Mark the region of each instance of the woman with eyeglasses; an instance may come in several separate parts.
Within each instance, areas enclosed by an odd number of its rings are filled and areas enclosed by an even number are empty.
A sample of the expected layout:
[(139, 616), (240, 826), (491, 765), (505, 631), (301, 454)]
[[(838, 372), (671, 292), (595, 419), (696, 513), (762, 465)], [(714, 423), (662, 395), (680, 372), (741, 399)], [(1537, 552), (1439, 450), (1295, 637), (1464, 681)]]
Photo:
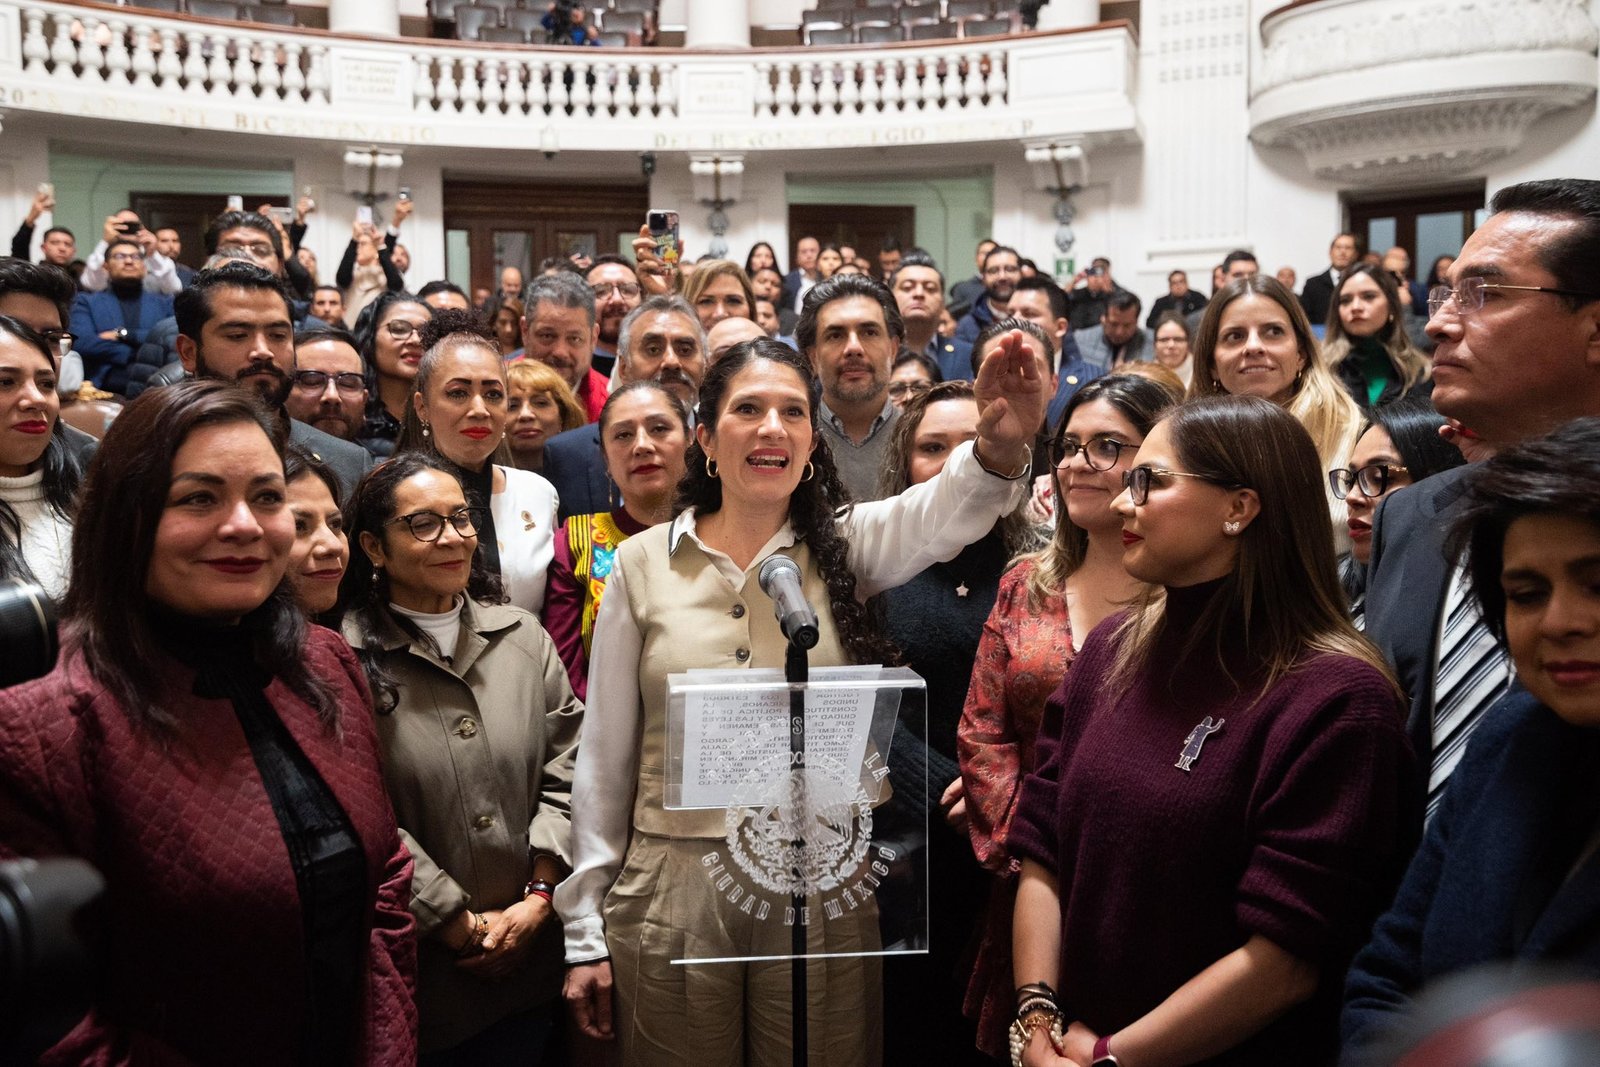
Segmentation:
[(924, 354), (902, 348), (892, 365), (888, 395), (897, 408), (903, 411), (911, 401), (925, 394), (935, 385), (943, 381), (943, 376), (936, 362)]
[(66, 438), (57, 386), (60, 357), (59, 347), (14, 317), (0, 315), (0, 579), (14, 579), (38, 584), (48, 596), (59, 601), (67, 591), (72, 545), (75, 498), (83, 471)]
[(396, 454), (420, 451), (441, 457), (452, 465), (475, 504), (486, 506), (479, 540), (486, 568), (499, 579), (508, 602), (535, 615), (542, 611), (556, 525), (557, 500), (554, 488), (541, 475), (515, 467), (507, 437), (509, 423), (507, 373), (497, 345), (476, 312), (448, 309), (436, 311), (420, 337), (426, 349), (419, 362)]
[(353, 329), (372, 389), (369, 397), (365, 422), (360, 437), (369, 450), (388, 455), (400, 435), (422, 355), (421, 331), (433, 315), (433, 309), (410, 293), (385, 291), (377, 294), (358, 316)]
[(347, 526), (358, 547), (342, 585), (343, 631), (360, 660), (376, 704), (386, 780), (401, 834), (414, 859), (411, 910), (417, 921), (421, 1065), (488, 1067), (538, 1063), (561, 983), (561, 926), (550, 907), (551, 894), (570, 866), (570, 787), (582, 713), (549, 637), (531, 614), (500, 602), (498, 584), (481, 551), (489, 512), (471, 504), (451, 465), (427, 453), (403, 452), (370, 471), (351, 497)]
[(1138, 376), (1121, 374), (1097, 379), (1073, 394), (1049, 447), (1053, 499), (1059, 502), (1054, 530), (1047, 546), (1017, 560), (1001, 579), (995, 604), (984, 625), (956, 738), (969, 836), (978, 863), (991, 874), (976, 956), (967, 988), (965, 1010), (978, 1021), (978, 1047), (988, 1055), (1004, 1059), (1015, 1000), (1011, 964), (1012, 915), (1020, 866), (1006, 845), (1023, 778), (1033, 768), (1035, 743), (1047, 698), (1057, 689), (1086, 638), (1101, 621), (1127, 606), (1146, 588), (1123, 568), (1122, 519), (1110, 506), (1122, 490), (1121, 478), (1156, 419), (1181, 400), (1181, 390)]
[(1169, 310), (1158, 316), (1153, 328), (1154, 354), (1156, 363), (1174, 372), (1187, 390), (1192, 380), (1194, 368), (1192, 331), (1185, 316), (1178, 312)]
[(1404, 325), (1409, 311), (1403, 306), (1396, 281), (1388, 270), (1362, 264), (1347, 271), (1337, 287), (1331, 307), (1323, 343), (1323, 357), (1360, 407), (1371, 410), (1415, 394), (1426, 396), (1431, 390), (1429, 358), (1412, 343)]
[(1378, 507), (1389, 494), (1465, 462), (1461, 452), (1439, 436), (1446, 421), (1425, 397), (1409, 397), (1373, 410), (1373, 419), (1357, 441), (1348, 467), (1334, 469), (1327, 474), (1331, 491), (1347, 503), (1350, 552), (1340, 557), (1340, 575), (1351, 600), (1352, 619), (1359, 630), (1364, 628), (1365, 569), (1371, 557), (1372, 523)]
[(1123, 565), (1151, 591), (1092, 632), (1044, 713), (1036, 769), (1024, 783), (1007, 844), (1022, 864), (1013, 943), (1017, 1000), (1012, 1054), (1029, 1067), (1100, 1063), (1269, 1065), (1332, 1063), (1341, 977), (1407, 857), (1414, 774), (1400, 692), (1379, 655), (1350, 624), (1337, 578), (1316, 448), (1302, 425), (1279, 405), (1256, 397), (1217, 397), (1188, 402), (1155, 424), (1141, 445), (1113, 507), (1122, 516)]

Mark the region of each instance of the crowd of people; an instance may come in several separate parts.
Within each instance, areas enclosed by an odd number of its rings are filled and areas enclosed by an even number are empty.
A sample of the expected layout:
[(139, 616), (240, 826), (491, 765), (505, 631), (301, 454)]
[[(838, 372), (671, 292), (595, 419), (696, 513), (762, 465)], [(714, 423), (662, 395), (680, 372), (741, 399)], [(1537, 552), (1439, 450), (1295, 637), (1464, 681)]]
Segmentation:
[[(895, 735), (928, 770), (926, 953), (879, 956), (876, 908), (829, 924), (804, 967), (812, 1064), (1387, 1064), (1416, 1032), (1410, 1006), (1432, 982), (1476, 965), (1556, 963), (1600, 979), (1600, 215), (1600, 181), (1555, 178), (1502, 188), (1479, 229), (1419, 285), (1403, 249), (1365, 261), (1348, 233), (1299, 293), (1241, 249), (1217, 265), (1207, 297), (1177, 271), (1148, 312), (1101, 259), (1062, 285), (1007, 246), (983, 241), (971, 277), (953, 278), (925, 251), (886, 240), (875, 256), (801, 236), (788, 273), (765, 241), (739, 262), (663, 258), (646, 227), (627, 256), (557, 257), (472, 294), (442, 279), (408, 289), (401, 201), (386, 231), (358, 223), (331, 286), (301, 241), (307, 212), (227, 211), (209, 227), (200, 269), (181, 267), (175, 238), (119, 211), (75, 276), (71, 233), (47, 232), (42, 263), (0, 259), (0, 578), (37, 584), (59, 607), (63, 652), (46, 675), (0, 693), (0, 857), (80, 856), (105, 875), (105, 901), (82, 926), (96, 962), (89, 1009), (40, 1063), (777, 1064), (791, 1059), (791, 964), (721, 900), (702, 858), (727, 832), (724, 814), (668, 804), (668, 677), (689, 671), (782, 667), (787, 643), (757, 574), (776, 551), (792, 557), (818, 621), (813, 667), (907, 664), (926, 682), (926, 712)], [(73, 409), (110, 400), (110, 424), (74, 426)], [(25, 253), (49, 197), (43, 189), (12, 249)]]

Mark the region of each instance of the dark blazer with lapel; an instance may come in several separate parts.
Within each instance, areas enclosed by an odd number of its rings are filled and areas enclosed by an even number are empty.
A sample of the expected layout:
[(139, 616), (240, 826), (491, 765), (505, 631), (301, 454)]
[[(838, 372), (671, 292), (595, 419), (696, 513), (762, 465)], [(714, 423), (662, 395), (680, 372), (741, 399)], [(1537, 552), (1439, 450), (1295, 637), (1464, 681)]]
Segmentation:
[(540, 474), (553, 485), (558, 496), (558, 521), (563, 522), (570, 516), (600, 513), (611, 510), (611, 486), (605, 470), (597, 423), (591, 423), (557, 435), (549, 440), (545, 446)]
[(127, 367), (150, 330), (173, 313), (173, 297), (142, 291), (139, 325), (129, 327), (132, 344), (101, 338), (100, 333), (126, 326), (120, 302), (115, 293), (109, 290), (80, 293), (75, 299), (71, 314), (71, 330), (76, 337), (75, 347), (84, 360), (85, 374), (99, 387), (117, 393), (124, 392), (127, 381)]
[(1515, 689), (1490, 710), (1473, 737), (1391, 907), (1375, 926), (1373, 939), (1357, 958), (1348, 978), (1341, 1026), (1346, 1063), (1360, 1063), (1374, 1042), (1397, 1022), (1417, 989), (1434, 978), (1482, 963), (1547, 960), (1600, 976), (1600, 854), (1592, 853), (1573, 869), (1582, 842), (1595, 826), (1594, 780), (1600, 773), (1600, 730), (1569, 725), (1521, 689)]
[(1423, 771), (1430, 767), (1436, 655), (1441, 613), (1454, 566), (1447, 554), (1446, 541), (1476, 468), (1469, 465), (1449, 470), (1391, 495), (1380, 507), (1374, 524), (1365, 600), (1365, 633), (1393, 667), (1410, 701), (1408, 732)]
[(340, 480), (343, 500), (348, 500), (362, 477), (373, 465), (373, 457), (363, 446), (335, 437), (296, 420), (290, 420), (290, 442), (313, 454), (333, 469)]
[(1331, 268), (1306, 280), (1299, 297), (1301, 305), (1313, 325), (1321, 326), (1326, 324), (1335, 288)]

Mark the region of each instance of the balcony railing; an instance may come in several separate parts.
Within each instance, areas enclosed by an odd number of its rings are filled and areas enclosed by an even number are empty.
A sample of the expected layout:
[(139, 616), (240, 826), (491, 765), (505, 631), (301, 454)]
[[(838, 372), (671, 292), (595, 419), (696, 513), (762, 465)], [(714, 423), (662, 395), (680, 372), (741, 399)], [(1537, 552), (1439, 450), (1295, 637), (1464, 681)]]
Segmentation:
[(105, 5), (0, 0), (0, 68), (6, 107), (150, 123), (329, 139), (361, 139), (493, 148), (541, 148), (554, 139), (570, 149), (840, 147), (911, 142), (976, 141), (1071, 133), (1126, 138), (1138, 129), (1134, 104), (1136, 45), (1124, 22), (1071, 32), (864, 47), (698, 52), (661, 49), (567, 49), (342, 36), (321, 31), (215, 21)]
[(1252, 137), (1260, 143), (1299, 147), (1313, 172), (1330, 180), (1353, 183), (1429, 181), (1480, 172), (1486, 163), (1516, 150), (1529, 126), (1546, 115), (1593, 98), (1600, 72), (1595, 53), (1600, 38), (1588, 0), (1301, 0), (1265, 15), (1261, 23), (1262, 51), (1252, 77), (1251, 112)]

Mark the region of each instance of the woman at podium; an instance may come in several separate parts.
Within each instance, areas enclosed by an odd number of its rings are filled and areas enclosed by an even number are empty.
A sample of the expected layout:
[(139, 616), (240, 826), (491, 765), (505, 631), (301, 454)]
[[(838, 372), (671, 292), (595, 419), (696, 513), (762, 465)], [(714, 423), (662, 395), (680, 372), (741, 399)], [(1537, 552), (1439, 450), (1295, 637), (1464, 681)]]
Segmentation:
[[(760, 338), (737, 346), (709, 370), (699, 396), (696, 431), (674, 521), (634, 535), (619, 549), (594, 634), (588, 722), (574, 782), (574, 873), (557, 891), (557, 908), (566, 925), (568, 1001), (587, 1034), (618, 1039), (623, 1064), (766, 1064), (791, 1061), (789, 962), (674, 965), (686, 955), (748, 957), (699, 864), (725, 834), (723, 811), (667, 811), (664, 802), (667, 675), (696, 668), (780, 667), (787, 647), (756, 575), (765, 558), (780, 551), (795, 559), (821, 631), (812, 666), (885, 663), (894, 655), (870, 620), (863, 602), (982, 538), (1025, 494), (1031, 440), (1047, 400), (1035, 356), (1019, 332), (994, 349), (974, 385), (980, 411), (978, 440), (958, 448), (940, 475), (894, 499), (850, 506), (826, 443), (818, 436), (811, 364), (788, 346)], [(882, 1062), (879, 966), (873, 956), (814, 959), (808, 967), (810, 1057), (813, 1064), (872, 1065)], [(885, 385), (898, 315), (891, 296), (843, 279), (814, 289), (806, 304), (817, 320), (817, 359), (842, 358), (869, 365), (881, 355)]]

